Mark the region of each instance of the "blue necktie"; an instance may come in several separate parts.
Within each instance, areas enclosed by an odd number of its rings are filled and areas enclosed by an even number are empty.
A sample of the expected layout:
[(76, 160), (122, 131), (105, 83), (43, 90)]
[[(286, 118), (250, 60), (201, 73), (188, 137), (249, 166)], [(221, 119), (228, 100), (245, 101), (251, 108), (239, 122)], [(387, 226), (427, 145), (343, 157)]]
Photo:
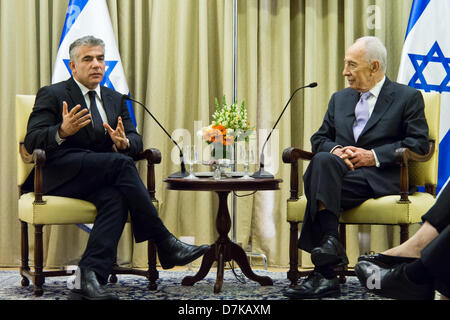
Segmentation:
[(353, 130), (355, 141), (356, 142), (368, 121), (369, 117), (369, 105), (367, 101), (367, 99), (372, 95), (369, 91), (362, 94), (355, 108), (355, 116), (356, 118), (353, 126)]

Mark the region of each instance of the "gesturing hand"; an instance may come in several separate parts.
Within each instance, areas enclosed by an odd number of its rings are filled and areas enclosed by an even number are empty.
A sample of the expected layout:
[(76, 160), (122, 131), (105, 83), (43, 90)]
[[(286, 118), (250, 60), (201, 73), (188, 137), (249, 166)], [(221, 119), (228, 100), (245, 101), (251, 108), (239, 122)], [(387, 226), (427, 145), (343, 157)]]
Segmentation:
[(118, 119), (118, 123), (116, 128), (114, 131), (108, 123), (103, 124), (110, 136), (113, 142), (117, 149), (122, 150), (126, 150), (128, 147), (128, 141), (126, 136), (125, 131), (121, 117), (119, 115)]
[(81, 105), (79, 104), (72, 108), (70, 112), (68, 110), (68, 105), (65, 100), (63, 103), (63, 111), (62, 115), (63, 117), (63, 121), (58, 131), (60, 138), (64, 139), (72, 135), (76, 134), (79, 130), (87, 125), (91, 122), (91, 117), (89, 113), (88, 114), (88, 109), (84, 108), (80, 111)]

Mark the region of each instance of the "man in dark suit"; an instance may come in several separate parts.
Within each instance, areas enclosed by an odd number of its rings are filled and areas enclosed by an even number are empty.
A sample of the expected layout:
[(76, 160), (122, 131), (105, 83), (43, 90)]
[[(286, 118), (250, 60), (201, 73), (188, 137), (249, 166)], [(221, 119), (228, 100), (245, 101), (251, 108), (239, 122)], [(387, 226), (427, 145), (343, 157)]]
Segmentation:
[(420, 92), (414, 89), (391, 81), (385, 76), (386, 64), (386, 49), (379, 39), (372, 37), (365, 37), (357, 40), (347, 51), (345, 57), (343, 75), (348, 79), (349, 87), (334, 94), (331, 98), (323, 123), (317, 132), (311, 137), (312, 149), (315, 154), (304, 175), (305, 194), (308, 200), (303, 224), (298, 244), (299, 248), (311, 253), (311, 260), (316, 267), (306, 280), (296, 287), (287, 290), (286, 295), (292, 298), (316, 298), (340, 295), (340, 287), (333, 267), (348, 264), (348, 259), (338, 236), (338, 222), (340, 211), (355, 207), (368, 199), (398, 193), (399, 189), (399, 167), (394, 164), (394, 152), (397, 148), (406, 147), (424, 155), (428, 150), (428, 128), (424, 114), (424, 103)]
[[(46, 163), (44, 169), (44, 194), (83, 199), (92, 202), (96, 207), (98, 212), (84, 253), (79, 265), (79, 287), (72, 290), (72, 295), (89, 299), (116, 299), (115, 295), (106, 291), (101, 285), (106, 283), (116, 256), (117, 245), (130, 212), (133, 231), (136, 242), (152, 240), (156, 243), (161, 264), (164, 269), (171, 268), (176, 265), (184, 265), (199, 258), (210, 246), (192, 246), (179, 241), (168, 231), (159, 217), (145, 186), (140, 178), (132, 157), (142, 151), (143, 147), (142, 139), (132, 123), (122, 95), (106, 87), (100, 85), (105, 72), (104, 42), (91, 36), (86, 36), (75, 41), (70, 47), (70, 66), (73, 76), (66, 81), (41, 88), (37, 94), (34, 107), (29, 119), (25, 141), (25, 148), (31, 154), (37, 147), (46, 151)], [(33, 173), (24, 185), (32, 187)]]
[(410, 239), (402, 244), (387, 251), (383, 254), (365, 255), (360, 256), (355, 267), (355, 271), (362, 285), (371, 292), (385, 297), (406, 300), (434, 300), (435, 290), (441, 292), (441, 299), (446, 300), (450, 297), (450, 249), (450, 177), (438, 196), (434, 205), (422, 217), (424, 224)]

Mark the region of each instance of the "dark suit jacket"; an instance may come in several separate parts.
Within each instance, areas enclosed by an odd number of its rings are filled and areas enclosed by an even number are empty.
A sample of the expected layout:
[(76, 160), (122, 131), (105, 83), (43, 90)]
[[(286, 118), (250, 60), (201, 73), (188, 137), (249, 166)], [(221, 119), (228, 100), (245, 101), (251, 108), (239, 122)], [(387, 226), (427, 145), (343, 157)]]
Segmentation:
[(428, 136), (428, 126), (425, 118), (423, 97), (420, 92), (413, 88), (393, 82), (387, 78), (381, 90), (372, 114), (357, 142), (355, 142), (353, 132), (353, 123), (355, 119), (355, 107), (359, 99), (359, 92), (350, 88), (345, 89), (336, 93), (332, 96), (322, 125), (316, 133), (311, 138), (313, 152), (330, 152), (336, 145), (349, 146), (354, 146), (370, 150), (374, 150), (380, 163), (380, 167), (363, 167), (359, 169), (364, 171), (365, 176), (376, 195), (396, 194), (399, 190), (399, 166), (395, 165), (394, 153), (397, 148), (406, 147), (417, 153), (424, 154), (429, 151)]
[[(69, 137), (59, 146), (55, 139), (56, 133), (62, 122), (63, 101), (67, 102), (69, 111), (79, 103), (83, 108), (87, 108), (82, 92), (74, 80), (71, 78), (62, 82), (41, 88), (36, 95), (36, 101), (29, 119), (24, 143), (28, 152), (32, 153), (34, 149), (39, 148), (46, 151), (46, 163), (44, 167), (44, 192), (47, 193), (73, 178), (78, 172), (81, 166), (84, 155), (89, 152), (112, 152), (113, 143), (108, 134), (103, 142), (95, 141), (93, 128), (91, 124), (84, 127), (74, 135)], [(142, 138), (137, 132), (130, 118), (126, 104), (121, 94), (101, 85), (101, 96), (109, 125), (116, 129), (118, 117), (122, 117), (126, 135), (130, 142), (130, 148), (126, 152), (131, 156), (137, 155), (143, 148)], [(32, 179), (34, 174), (32, 173), (24, 185), (24, 190), (32, 190)]]

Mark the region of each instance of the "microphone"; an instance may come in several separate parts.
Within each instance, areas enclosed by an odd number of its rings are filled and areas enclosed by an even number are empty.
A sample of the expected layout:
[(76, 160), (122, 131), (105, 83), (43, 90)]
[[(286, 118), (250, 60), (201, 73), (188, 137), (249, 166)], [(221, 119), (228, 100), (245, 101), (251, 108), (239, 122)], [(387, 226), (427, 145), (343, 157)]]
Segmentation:
[(260, 156), (260, 165), (259, 170), (254, 173), (251, 177), (258, 179), (262, 179), (266, 178), (271, 179), (275, 177), (270, 173), (264, 170), (264, 149), (274, 130), (281, 118), (291, 101), (296, 93), (300, 90), (306, 88), (313, 88), (317, 86), (317, 82), (313, 82), (309, 84), (298, 88), (297, 88), (292, 94), (282, 111), (266, 139), (263, 145), (262, 150)]
[(186, 170), (184, 160), (184, 156), (182, 150), (175, 140), (172, 137), (167, 131), (153, 115), (147, 108), (144, 104), (134, 99), (133, 99), (127, 95), (123, 94), (121, 99), (129, 100), (138, 104), (143, 107), (144, 110), (148, 113), (164, 132), (176, 146), (179, 149), (180, 155), (181, 171), (169, 175), (169, 178), (183, 178), (189, 175), (189, 174)]

